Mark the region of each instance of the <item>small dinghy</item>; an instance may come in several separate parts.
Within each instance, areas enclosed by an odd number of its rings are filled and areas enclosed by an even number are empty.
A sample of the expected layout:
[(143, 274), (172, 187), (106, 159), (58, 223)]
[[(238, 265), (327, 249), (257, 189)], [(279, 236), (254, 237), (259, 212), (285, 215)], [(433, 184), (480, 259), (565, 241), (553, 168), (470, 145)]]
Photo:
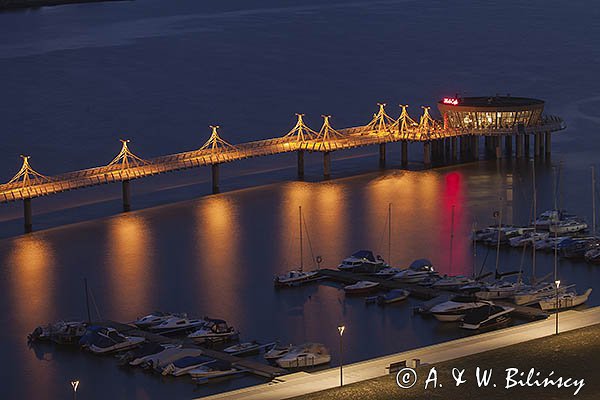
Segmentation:
[(558, 309), (565, 309), (575, 307), (585, 303), (588, 299), (592, 291), (592, 288), (588, 288), (586, 292), (580, 295), (574, 292), (570, 292), (559, 294), (558, 297), (548, 297), (540, 300), (539, 305), (543, 311), (556, 310), (558, 304)]
[(363, 294), (371, 292), (377, 288), (380, 284), (376, 282), (368, 281), (360, 281), (354, 284), (345, 286), (344, 291), (349, 295), (354, 295)]
[(393, 289), (387, 293), (376, 297), (376, 301), (378, 305), (382, 305), (390, 304), (401, 301), (405, 300), (410, 294), (409, 290), (400, 289)]

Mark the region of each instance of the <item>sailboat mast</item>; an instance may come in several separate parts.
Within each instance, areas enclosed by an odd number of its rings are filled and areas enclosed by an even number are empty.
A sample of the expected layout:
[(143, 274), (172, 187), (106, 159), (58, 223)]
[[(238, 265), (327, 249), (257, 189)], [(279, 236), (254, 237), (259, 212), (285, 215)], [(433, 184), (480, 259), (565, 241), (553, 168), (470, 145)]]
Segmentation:
[(477, 225), (476, 220), (473, 221), (472, 232), (472, 236), (473, 256), (473, 273), (472, 275), (475, 280), (476, 277), (476, 272), (477, 252), (477, 244), (475, 238), (476, 231)]
[(303, 244), (302, 215), (302, 209), (300, 205), (299, 207), (299, 230), (300, 234), (299, 239), (300, 237), (300, 270), (302, 273), (303, 269)]
[(535, 157), (533, 163), (532, 173), (533, 189), (533, 230), (532, 253), (532, 282), (535, 283), (536, 271), (536, 246), (537, 216), (537, 189), (536, 184), (535, 161)]
[(596, 182), (595, 171), (595, 166), (593, 165), (591, 166), (592, 184), (592, 218), (592, 235), (596, 237), (596, 198), (595, 194), (596, 190), (596, 185), (595, 180)]
[[(558, 231), (557, 226), (555, 226), (554, 233), (555, 240), (554, 249), (554, 277), (555, 283), (558, 278), (558, 239), (557, 241), (558, 235)], [(554, 206), (556, 210), (557, 208), (557, 198), (558, 194), (555, 190), (554, 202)], [(555, 167), (554, 172), (556, 183), (557, 181), (556, 186), (558, 187), (556, 168)], [(555, 224), (558, 224), (559, 221), (556, 221)]]
[(498, 279), (499, 256), (500, 252), (500, 241), (501, 237), (502, 219), (502, 204), (501, 204), (499, 213), (498, 218), (498, 231), (497, 250), (496, 257), (495, 274), (495, 278)]
[(389, 203), (388, 206), (388, 264), (392, 266), (391, 257), (391, 246), (392, 226), (392, 203)]

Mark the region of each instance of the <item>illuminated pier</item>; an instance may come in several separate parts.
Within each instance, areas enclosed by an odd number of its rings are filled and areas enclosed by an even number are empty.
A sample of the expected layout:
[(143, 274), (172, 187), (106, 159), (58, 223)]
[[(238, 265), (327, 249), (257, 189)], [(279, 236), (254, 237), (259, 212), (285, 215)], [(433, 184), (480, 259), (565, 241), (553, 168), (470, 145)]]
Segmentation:
[(379, 144), (379, 166), (385, 168), (387, 143), (401, 142), (401, 164), (404, 169), (408, 163), (408, 142), (423, 142), (423, 162), (426, 167), (444, 162), (469, 161), (478, 159), (480, 137), (484, 137), (486, 154), (502, 158), (502, 137), (504, 137), (507, 156), (512, 156), (512, 140), (516, 142), (516, 157), (529, 155), (529, 137), (534, 136), (534, 153), (536, 157), (542, 155), (542, 144), (545, 140), (546, 155), (550, 153), (550, 133), (565, 129), (565, 124), (559, 117), (542, 116), (540, 106), (531, 112), (526, 104), (511, 105), (510, 111), (502, 111), (503, 104), (497, 106), (498, 110), (491, 110), (494, 106), (490, 100), (479, 113), (477, 104), (470, 105), (466, 99), (444, 99), (438, 104), (443, 120), (439, 121), (432, 118), (427, 107), (422, 107), (423, 112), (418, 123), (409, 116), (406, 105), (401, 105), (400, 116), (396, 120), (387, 114), (383, 103), (378, 104), (378, 110), (367, 125), (336, 130), (332, 127), (329, 115), (323, 115), (324, 123), (318, 132), (310, 128), (304, 123), (303, 114), (298, 114), (295, 126), (285, 136), (245, 143), (231, 144), (220, 137), (219, 126), (211, 126), (211, 135), (207, 142), (196, 150), (145, 159), (139, 157), (130, 151), (127, 140), (122, 140), (122, 149), (108, 165), (51, 176), (42, 175), (33, 169), (29, 163), (29, 156), (22, 156), (23, 162), (21, 169), (10, 181), (0, 186), (0, 203), (24, 201), (24, 230), (29, 233), (32, 229), (31, 199), (80, 188), (118, 182), (122, 182), (123, 210), (128, 211), (131, 207), (130, 184), (132, 180), (163, 173), (211, 165), (213, 193), (219, 193), (219, 164), (250, 158), (296, 152), (298, 159), (298, 179), (304, 179), (304, 152), (319, 152), (323, 154), (323, 179), (329, 179), (331, 172), (331, 152)]

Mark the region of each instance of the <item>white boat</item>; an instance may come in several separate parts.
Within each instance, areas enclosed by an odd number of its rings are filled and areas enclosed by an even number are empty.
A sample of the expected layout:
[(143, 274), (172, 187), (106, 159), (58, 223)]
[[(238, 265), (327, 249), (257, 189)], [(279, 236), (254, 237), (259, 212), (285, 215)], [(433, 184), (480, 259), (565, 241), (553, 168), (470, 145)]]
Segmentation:
[(516, 283), (504, 281), (497, 281), (489, 284), (482, 285), (479, 291), (475, 292), (475, 296), (480, 299), (486, 300), (501, 299), (509, 298), (513, 297), (518, 290), (522, 290), (523, 286)]
[(491, 327), (506, 323), (510, 320), (509, 314), (514, 310), (514, 307), (494, 305), (492, 302), (468, 311), (465, 315), (459, 326), (464, 329), (474, 330)]
[(81, 321), (58, 321), (58, 322), (44, 326), (38, 326), (33, 332), (28, 335), (28, 341), (32, 342), (37, 341), (52, 341), (59, 344), (74, 344), (78, 343), (81, 337), (85, 334), (88, 327), (88, 323)]
[(201, 355), (196, 356), (185, 356), (174, 361), (168, 364), (162, 369), (161, 374), (164, 376), (168, 375), (179, 376), (186, 374), (190, 371), (201, 366), (213, 363), (215, 362), (215, 359)]
[(430, 261), (425, 259), (420, 259), (414, 261), (408, 268), (403, 270), (392, 277), (393, 280), (397, 280), (404, 283), (416, 283), (426, 279), (430, 276), (435, 275), (436, 273)]
[(324, 364), (329, 363), (331, 359), (329, 352), (323, 344), (315, 343), (308, 343), (295, 348), (282, 357), (276, 360), (277, 365), (283, 368), (290, 369), (306, 367), (311, 367)]
[(348, 294), (361, 294), (368, 293), (376, 289), (380, 284), (376, 282), (368, 281), (360, 281), (355, 284), (344, 286), (344, 291)]
[(250, 342), (245, 342), (233, 345), (223, 349), (224, 352), (229, 354), (236, 355), (245, 355), (250, 354), (257, 353), (261, 350), (261, 345), (255, 341)]
[(190, 319), (186, 317), (172, 316), (161, 323), (150, 327), (149, 329), (156, 332), (167, 333), (172, 332), (176, 332), (193, 329), (204, 325), (206, 321), (202, 319)]
[(144, 337), (128, 336), (123, 335), (113, 328), (105, 328), (96, 332), (97, 337), (87, 346), (87, 350), (88, 350), (96, 354), (104, 354), (129, 349), (138, 345), (145, 341)]
[(379, 271), (374, 274), (374, 276), (381, 278), (389, 278), (402, 271), (402, 269), (394, 267), (386, 267)]
[(563, 210), (549, 210), (544, 212), (536, 219), (535, 224), (537, 228), (542, 229), (548, 230), (550, 226), (561, 222), (562, 221), (575, 217), (574, 215), (570, 214)]
[(349, 257), (345, 258), (337, 268), (341, 271), (363, 273), (375, 273), (387, 266), (381, 256), (375, 257), (372, 251), (368, 250), (360, 250)]
[(216, 319), (211, 319), (207, 318), (204, 325), (199, 329), (195, 331), (188, 335), (188, 337), (196, 341), (200, 341), (213, 340), (217, 339), (220, 340), (230, 340), (237, 337), (240, 334), (233, 327), (229, 327), (224, 320)]
[(570, 219), (568, 220), (562, 221), (555, 224), (551, 224), (549, 227), (549, 231), (553, 233), (560, 234), (571, 234), (583, 231), (589, 228), (585, 221), (577, 219)]
[(543, 311), (556, 310), (558, 304), (558, 309), (563, 309), (575, 307), (585, 303), (588, 299), (592, 291), (592, 288), (588, 288), (586, 292), (580, 295), (574, 292), (559, 293), (558, 298), (555, 296), (550, 298), (550, 296), (539, 301), (540, 306)]
[(447, 290), (451, 290), (456, 289), (465, 285), (471, 284), (474, 280), (465, 276), (460, 275), (458, 276), (445, 276), (433, 283), (431, 287), (438, 289)]
[(284, 346), (277, 344), (272, 347), (272, 348), (265, 352), (264, 357), (267, 360), (275, 360), (280, 358), (287, 354), (292, 348), (294, 346), (290, 345)]
[(316, 278), (318, 274), (318, 270), (308, 271), (304, 271), (303, 242), (303, 224), (302, 209), (299, 205), (299, 242), (300, 255), (299, 253), (300, 264), (299, 268), (291, 270), (284, 274), (275, 276), (274, 280), (274, 284), (276, 287), (289, 286), (293, 286), (308, 282)]
[(150, 314), (139, 318), (132, 323), (140, 328), (148, 328), (160, 324), (164, 322), (170, 318), (174, 317), (174, 315), (170, 313), (158, 312), (154, 312)]
[(292, 286), (296, 285), (310, 281), (314, 279), (318, 276), (318, 271), (304, 271), (301, 269), (293, 270), (281, 275), (276, 276), (274, 279), (274, 286)]
[[(520, 289), (514, 294), (513, 301), (518, 305), (527, 305), (535, 303), (544, 298), (550, 296), (555, 295), (556, 290), (554, 283), (543, 282), (539, 282), (532, 286)], [(567, 287), (559, 287), (559, 294), (565, 291)]]
[(483, 306), (489, 303), (487, 302), (479, 300), (470, 296), (455, 296), (450, 300), (436, 305), (428, 311), (438, 320), (442, 322), (454, 322), (462, 320), (467, 311)]
[(586, 252), (584, 256), (586, 260), (587, 261), (593, 263), (600, 263), (600, 248), (594, 248), (587, 251)]
[(237, 369), (232, 367), (231, 364), (224, 362), (217, 362), (209, 364), (200, 366), (187, 372), (195, 381), (205, 381), (210, 379), (214, 379), (230, 375), (236, 374), (242, 372)]

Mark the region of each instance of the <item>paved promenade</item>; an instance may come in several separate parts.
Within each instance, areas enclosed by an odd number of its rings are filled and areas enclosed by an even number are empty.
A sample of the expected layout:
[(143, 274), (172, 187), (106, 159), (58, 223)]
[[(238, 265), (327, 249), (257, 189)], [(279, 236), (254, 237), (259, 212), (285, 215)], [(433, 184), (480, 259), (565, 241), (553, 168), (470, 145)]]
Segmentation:
[[(353, 364), (344, 367), (344, 383), (349, 384), (387, 375), (386, 367), (395, 362), (417, 358), (423, 363), (437, 363), (508, 346), (555, 334), (555, 319), (552, 315), (548, 320), (539, 321), (434, 345)], [(332, 368), (321, 372), (311, 373), (303, 372), (287, 375), (269, 383), (207, 397), (212, 400), (220, 399), (237, 400), (271, 400), (284, 399), (324, 390), (335, 387), (339, 385), (339, 368)], [(593, 325), (600, 323), (600, 306), (584, 311), (566, 311), (560, 313), (559, 323), (561, 332), (568, 331)]]

